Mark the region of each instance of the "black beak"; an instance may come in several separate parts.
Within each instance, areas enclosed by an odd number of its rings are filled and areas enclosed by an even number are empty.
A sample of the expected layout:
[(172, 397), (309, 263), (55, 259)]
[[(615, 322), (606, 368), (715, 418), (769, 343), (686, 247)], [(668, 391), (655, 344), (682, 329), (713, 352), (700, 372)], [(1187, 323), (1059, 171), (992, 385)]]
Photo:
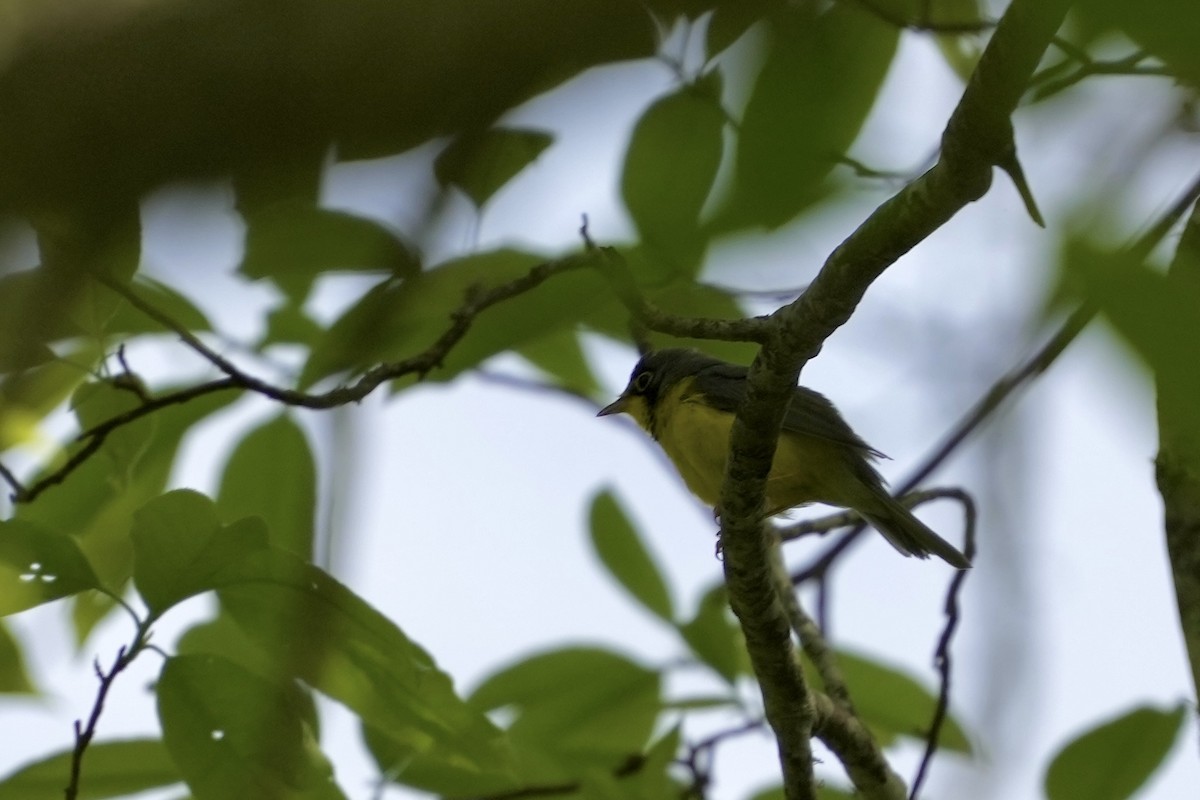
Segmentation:
[(601, 409), (597, 414), (598, 417), (603, 416), (621, 413), (625, 411), (626, 401), (626, 396), (623, 394), (613, 402)]

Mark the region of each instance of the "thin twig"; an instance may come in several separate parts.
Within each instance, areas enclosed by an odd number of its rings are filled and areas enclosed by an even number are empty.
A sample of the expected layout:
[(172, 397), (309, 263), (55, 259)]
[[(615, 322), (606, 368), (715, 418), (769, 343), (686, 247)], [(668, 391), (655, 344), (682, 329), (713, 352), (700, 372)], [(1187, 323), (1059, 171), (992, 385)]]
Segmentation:
[(69, 783), (64, 790), (65, 800), (75, 800), (79, 797), (83, 758), (87, 749), (95, 734), (109, 692), (115, 680), (137, 657), (148, 645), (149, 627), (145, 621), (140, 621), (133, 641), (129, 646), (120, 646), (111, 667), (106, 671), (101, 667), (98, 657), (94, 663), (94, 671), (99, 681), (99, 688), (85, 726), (77, 719), (74, 724), (74, 733), (75, 741), (72, 753)]
[[(912, 783), (909, 800), (916, 800), (938, 745), (942, 728), (947, 717), (950, 702), (952, 667), (951, 642), (960, 621), (959, 597), (970, 570), (957, 570), (952, 578), (947, 591), (944, 607), (945, 623), (935, 651), (934, 664), (940, 676), (940, 685), (937, 703), (926, 739), (926, 749)], [(962, 504), (964, 515), (964, 554), (969, 561), (974, 557), (976, 549), (977, 508), (973, 499), (967, 492), (959, 490), (948, 494)]]
[[(981, 398), (950, 431), (942, 442), (900, 486), (895, 494), (904, 495), (921, 483), (934, 471), (1019, 388), (1044, 373), (1057, 359), (1094, 317), (1095, 309), (1087, 304), (1077, 308), (1041, 349), (1026, 362), (994, 383)], [(1200, 197), (1200, 176), (1196, 177), (1171, 207), (1148, 229), (1125, 249), (1131, 259), (1145, 259)], [(803, 570), (792, 575), (793, 584), (797, 584), (823, 576), (838, 558), (866, 528), (861, 522)]]

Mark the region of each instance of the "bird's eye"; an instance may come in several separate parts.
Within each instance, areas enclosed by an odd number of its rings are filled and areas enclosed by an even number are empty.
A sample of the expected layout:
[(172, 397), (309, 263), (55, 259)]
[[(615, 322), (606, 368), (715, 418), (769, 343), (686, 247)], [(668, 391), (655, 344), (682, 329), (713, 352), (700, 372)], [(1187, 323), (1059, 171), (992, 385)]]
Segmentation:
[(651, 373), (647, 372), (643, 372), (636, 376), (633, 382), (633, 389), (637, 392), (645, 392), (649, 387), (651, 383), (652, 377)]

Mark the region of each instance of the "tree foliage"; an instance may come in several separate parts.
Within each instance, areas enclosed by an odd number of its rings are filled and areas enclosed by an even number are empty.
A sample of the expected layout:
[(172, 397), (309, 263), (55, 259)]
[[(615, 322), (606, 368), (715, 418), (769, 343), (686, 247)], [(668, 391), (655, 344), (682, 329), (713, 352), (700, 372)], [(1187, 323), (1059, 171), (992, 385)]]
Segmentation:
[[(448, 797), (707, 797), (714, 753), (732, 738), (768, 728), (777, 742), (783, 782), (758, 798), (909, 797), (891, 756), (907, 741), (926, 750), (910, 794), (916, 797), (934, 753), (976, 758), (969, 729), (950, 709), (950, 670), (963, 574), (949, 584), (936, 687), (881, 657), (834, 646), (794, 594), (792, 583), (819, 585), (860, 529), (843, 515), (813, 525), (852, 530), (809, 569), (790, 577), (757, 510), (787, 394), (805, 365), (884, 271), (974, 200), (1015, 183), (1033, 220), (1043, 221), (1015, 148), (1013, 113), (1115, 75), (1175, 80), (1184, 110), (1196, 102), (1200, 13), (1190, 0), (1140, 2), (1016, 0), (1001, 13), (973, 0), (834, 2), (683, 0), (443, 0), (112, 2), (8, 4), (0, 88), (0, 211), (37, 235), (37, 266), (0, 271), (0, 471), (13, 501), (0, 525), (0, 611), (9, 616), (51, 601), (69, 609), (79, 647), (105, 619), (129, 616), (136, 632), (118, 653), (98, 656), (96, 700), (57, 751), (0, 778), (0, 798), (108, 798), (183, 783), (192, 797), (333, 798), (355, 796), (322, 750), (317, 696), (337, 701), (356, 717), (380, 781)], [(591, 540), (605, 572), (672, 638), (680, 657), (721, 687), (711, 695), (674, 699), (667, 688), (676, 668), (600, 647), (562, 646), (506, 664), (466, 695), (421, 645), (329, 572), (318, 555), (319, 472), (340, 468), (315, 447), (293, 409), (331, 409), (476, 371), (498, 354), (520, 354), (557, 390), (595, 401), (602, 394), (582, 343), (595, 334), (642, 349), (678, 340), (753, 366), (721, 503), (725, 580), (687, 606), (616, 494), (598, 491), (589, 510)], [(999, 382), (905, 491), (919, 482), (1016, 389), (1045, 371), (1091, 319), (1103, 316), (1159, 380), (1164, 426), (1160, 466), (1172, 559), (1193, 674), (1200, 675), (1198, 424), (1195, 255), (1183, 251), (1167, 276), (1153, 256), (1173, 225), (1190, 214), (1186, 243), (1200, 231), (1194, 187), (1130, 246), (1065, 229), (1056, 300), (1069, 319), (1044, 349)], [(480, 212), (556, 147), (554, 132), (509, 122), (512, 110), (552, 89), (568, 93), (586, 71), (656, 57), (678, 78), (634, 123), (619, 172), (619, 193), (637, 234), (628, 242), (599, 241), (584, 223), (577, 247), (552, 255), (518, 244), (430, 259), (421, 239), (456, 192)], [(740, 293), (702, 280), (712, 250), (737, 238), (760, 238), (829, 210), (860, 182), (890, 177), (851, 156), (906, 37), (933, 37), (964, 84), (929, 169), (912, 175), (829, 256), (804, 293), (765, 316), (749, 316)], [(184, 291), (139, 272), (140, 200), (165, 185), (201, 179), (228, 182), (246, 235), (237, 274), (279, 291), (257, 339), (233, 347)], [(1049, 798), (1132, 797), (1166, 757), (1185, 719), (1180, 708), (1132, 710), (1066, 743), (1045, 772)], [(321, 204), (322, 177), (330, 164), (422, 151), (430, 155), (423, 230), (406, 232)], [(214, 498), (171, 483), (187, 437), (241, 398), (265, 396), (277, 411), (243, 434), (227, 458)], [(157, 659), (158, 739), (93, 739), (109, 691), (135, 659)], [(193, 381), (167, 384), (141, 374), (127, 352), (166, 333), (208, 371)], [(150, 638), (162, 619), (199, 595), (217, 598), (217, 612), (167, 647)], [(340, 273), (370, 278), (332, 321), (312, 309), (321, 282)], [(34, 692), (18, 640), (0, 627), (0, 691)], [(683, 721), (718, 709), (742, 722), (702, 741), (686, 735)], [(910, 502), (949, 498), (963, 505), (968, 551), (974, 550), (975, 508), (969, 491), (911, 495)], [(813, 738), (832, 751), (842, 770), (829, 786), (813, 776)], [(703, 54), (678, 60), (665, 44), (682, 33)], [(37, 446), (47, 426), (74, 430), (51, 448)], [(273, 369), (283, 352), (295, 371)]]

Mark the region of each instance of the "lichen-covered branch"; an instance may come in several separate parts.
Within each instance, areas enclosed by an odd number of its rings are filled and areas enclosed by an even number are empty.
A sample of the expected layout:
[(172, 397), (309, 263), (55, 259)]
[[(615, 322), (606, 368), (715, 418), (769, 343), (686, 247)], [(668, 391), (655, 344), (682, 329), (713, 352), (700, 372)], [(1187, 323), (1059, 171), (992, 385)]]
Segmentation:
[(833, 252), (805, 294), (773, 315), (774, 326), (750, 369), (745, 402), (734, 423), (730, 456), (720, 500), (725, 571), (731, 604), (742, 625), (752, 663), (762, 688), (767, 718), (778, 738), (787, 800), (812, 797), (811, 752), (807, 741), (813, 726), (812, 699), (797, 666), (785, 611), (772, 583), (770, 564), (771, 538), (760, 521), (764, 488), (787, 403), (803, 365), (818, 353), (824, 340), (849, 318), (871, 283), (889, 266), (989, 188), (994, 167), (1015, 157), (1010, 118), (1041, 56), (1070, 6), (1066, 0), (1015, 0), (1002, 18), (944, 133), (942, 155), (934, 167), (880, 207)]

